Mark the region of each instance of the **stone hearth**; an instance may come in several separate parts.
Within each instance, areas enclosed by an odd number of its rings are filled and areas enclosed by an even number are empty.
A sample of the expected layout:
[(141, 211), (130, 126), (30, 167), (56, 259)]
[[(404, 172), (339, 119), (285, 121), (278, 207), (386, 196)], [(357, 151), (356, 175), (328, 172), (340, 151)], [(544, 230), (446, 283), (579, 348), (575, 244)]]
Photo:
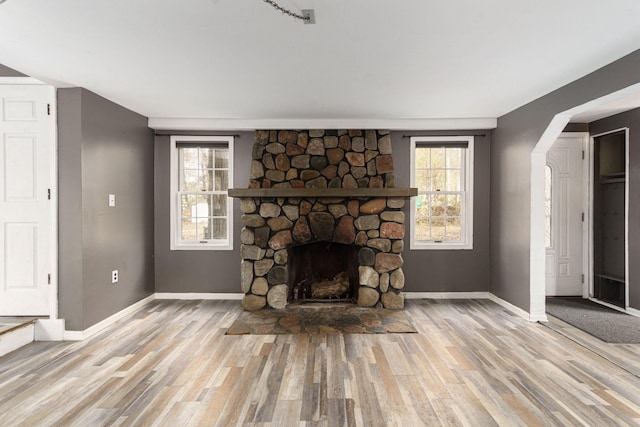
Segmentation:
[(328, 131), (320, 130), (298, 131), (284, 130), (276, 131), (258, 130), (253, 148), (249, 189), (235, 189), (228, 191), (231, 196), (241, 198), (242, 222), (244, 226), (241, 233), (241, 288), (245, 296), (242, 303), (245, 310), (257, 310), (267, 306), (278, 309), (284, 308), (290, 300), (295, 283), (291, 283), (289, 261), (292, 247), (318, 242), (330, 242), (357, 246), (357, 286), (354, 295), (359, 306), (401, 309), (405, 305), (402, 290), (404, 281), (402, 252), (404, 248), (405, 218), (401, 210), (413, 189), (395, 189), (389, 131), (361, 130)]

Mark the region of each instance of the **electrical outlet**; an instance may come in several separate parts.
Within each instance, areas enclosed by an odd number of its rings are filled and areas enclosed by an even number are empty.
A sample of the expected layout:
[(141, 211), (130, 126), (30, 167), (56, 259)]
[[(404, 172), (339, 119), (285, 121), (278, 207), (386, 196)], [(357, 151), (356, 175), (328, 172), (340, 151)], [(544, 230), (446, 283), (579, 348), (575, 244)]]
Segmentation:
[(116, 207), (115, 194), (109, 194), (108, 197), (108, 206), (111, 207)]
[(113, 283), (117, 283), (118, 281), (119, 275), (118, 270), (113, 270), (111, 273), (111, 282)]

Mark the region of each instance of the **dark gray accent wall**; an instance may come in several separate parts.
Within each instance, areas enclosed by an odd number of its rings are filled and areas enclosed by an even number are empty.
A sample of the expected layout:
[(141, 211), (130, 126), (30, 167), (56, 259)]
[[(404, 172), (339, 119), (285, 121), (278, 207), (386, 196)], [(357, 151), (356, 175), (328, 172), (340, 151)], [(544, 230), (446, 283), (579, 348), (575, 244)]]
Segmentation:
[(640, 309), (640, 265), (634, 261), (640, 259), (640, 142), (640, 108), (639, 108), (590, 123), (589, 130), (592, 135), (604, 133), (626, 127), (629, 128), (629, 175), (628, 179), (629, 193), (629, 227), (628, 231), (629, 241), (629, 275), (627, 279), (629, 291), (629, 304), (631, 308)]
[(472, 250), (409, 250), (409, 237), (412, 231), (409, 202), (404, 207), (406, 222), (405, 245), (403, 270), (405, 275), (405, 292), (485, 292), (489, 290), (489, 242), (490, 232), (489, 228), (490, 212), (490, 131), (471, 130), (467, 131), (437, 132), (395, 131), (391, 132), (396, 183), (396, 187), (410, 187), (410, 139), (404, 136), (455, 135), (486, 135), (483, 137), (477, 136), (474, 141), (474, 242)]
[(554, 91), (499, 118), (497, 128), (493, 131), (491, 151), (491, 259), (490, 292), (528, 312), (530, 304), (530, 241), (531, 153), (546, 128), (556, 114), (640, 82), (640, 49), (582, 78)]
[[(171, 251), (169, 237), (170, 134), (187, 134), (183, 131), (163, 132), (155, 137), (155, 220), (156, 292), (183, 293), (240, 293), (240, 231), (242, 227), (240, 219), (239, 200), (234, 200), (234, 249), (230, 251)], [(490, 134), (484, 131), (450, 132), (450, 134), (466, 134), (487, 133), (485, 137), (476, 137), (475, 152), (474, 250), (456, 251), (409, 250), (408, 235), (411, 229), (409, 222), (409, 203), (403, 208), (408, 222), (404, 256), (405, 292), (462, 292), (485, 291), (489, 290), (489, 214)], [(247, 188), (254, 132), (190, 132), (191, 135), (225, 135), (236, 134), (234, 160), (234, 188)], [(430, 135), (435, 132), (411, 132), (395, 131), (391, 133), (396, 187), (408, 187), (410, 182), (410, 141), (402, 135)]]
[(0, 77), (28, 77), (28, 76), (4, 65), (0, 64)]
[[(83, 330), (154, 293), (154, 267), (153, 248), (154, 244), (153, 169), (154, 147), (152, 131), (147, 127), (147, 119), (82, 88), (58, 89), (59, 205), (59, 283), (60, 317), (66, 319), (66, 330)], [(119, 270), (119, 283), (111, 284), (111, 270)], [(108, 207), (108, 194), (116, 194), (116, 207)]]
[(241, 216), (239, 199), (234, 199), (233, 250), (170, 250), (170, 134), (181, 135), (238, 135), (234, 141), (233, 186), (237, 188), (247, 188), (249, 179), (249, 170), (254, 139), (254, 132), (190, 132), (178, 131), (164, 133), (155, 137), (155, 222), (156, 226), (155, 245), (155, 290), (159, 293), (240, 293), (240, 244)]

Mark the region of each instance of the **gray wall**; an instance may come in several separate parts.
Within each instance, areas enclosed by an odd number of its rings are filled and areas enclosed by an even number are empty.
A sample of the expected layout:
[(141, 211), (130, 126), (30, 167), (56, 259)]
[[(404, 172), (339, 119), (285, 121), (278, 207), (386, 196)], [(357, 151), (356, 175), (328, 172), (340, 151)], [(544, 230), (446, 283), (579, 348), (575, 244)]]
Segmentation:
[(238, 135), (234, 142), (234, 163), (233, 180), (235, 188), (247, 188), (249, 179), (249, 170), (254, 136), (254, 132), (210, 132), (202, 133), (178, 131), (174, 132), (163, 132), (155, 138), (155, 264), (155, 292), (190, 293), (240, 293), (240, 232), (241, 228), (239, 200), (233, 199), (234, 209), (233, 250), (217, 251), (202, 250), (198, 251), (180, 250), (170, 251), (170, 139), (169, 134), (182, 135)]
[(497, 128), (493, 131), (491, 151), (491, 203), (490, 290), (497, 296), (529, 312), (530, 296), (529, 276), (530, 272), (530, 201), (531, 193), (530, 170), (531, 152), (555, 114), (634, 84), (640, 82), (640, 50), (631, 54), (499, 118)]
[(475, 156), (474, 163), (474, 241), (473, 250), (409, 250), (409, 238), (412, 228), (409, 214), (410, 210), (409, 202), (403, 210), (407, 219), (403, 270), (405, 275), (405, 292), (470, 292), (489, 291), (489, 242), (490, 232), (489, 228), (490, 174), (490, 131), (472, 130), (470, 131), (437, 132), (391, 131), (396, 187), (410, 187), (410, 140), (402, 136), (455, 135), (473, 135), (485, 134), (485, 137), (476, 137), (474, 145)]
[(4, 65), (0, 64), (0, 77), (28, 77), (28, 76)]
[[(140, 300), (154, 292), (154, 270), (153, 247), (154, 242), (153, 173), (153, 133), (147, 126), (147, 119), (82, 88), (58, 89), (59, 167), (59, 277), (60, 317), (66, 319), (66, 330), (83, 330)], [(115, 269), (119, 270), (119, 282), (112, 285), (109, 274)], [(116, 207), (108, 207), (107, 200), (110, 193), (116, 195)]]
[(634, 261), (640, 259), (640, 142), (640, 108), (593, 122), (589, 124), (589, 131), (593, 135), (615, 130), (625, 127), (629, 127), (629, 175), (628, 179), (629, 193), (629, 275), (627, 279), (629, 290), (629, 305), (636, 309), (640, 309), (640, 265)]
[[(169, 251), (169, 196), (169, 153), (169, 131), (156, 136), (155, 159), (155, 222), (156, 292), (188, 293), (203, 292), (240, 293), (240, 269), (239, 236), (241, 228), (239, 201), (234, 199), (234, 251)], [(452, 134), (487, 133), (485, 138), (476, 138), (475, 152), (474, 249), (466, 251), (408, 251), (408, 236), (405, 240), (404, 271), (406, 279), (405, 290), (412, 292), (458, 292), (487, 291), (489, 287), (489, 186), (490, 137), (486, 131), (465, 131)], [(235, 140), (234, 173), (234, 187), (247, 188), (254, 132), (222, 132), (194, 133), (189, 134), (214, 134), (219, 135), (240, 134)], [(409, 170), (410, 141), (402, 135), (428, 135), (434, 132), (406, 132), (398, 131), (391, 133), (395, 169), (396, 187), (408, 187), (410, 181)], [(405, 214), (409, 219), (409, 207), (407, 203)], [(177, 130), (174, 134), (186, 134)], [(410, 223), (406, 230), (410, 233)]]

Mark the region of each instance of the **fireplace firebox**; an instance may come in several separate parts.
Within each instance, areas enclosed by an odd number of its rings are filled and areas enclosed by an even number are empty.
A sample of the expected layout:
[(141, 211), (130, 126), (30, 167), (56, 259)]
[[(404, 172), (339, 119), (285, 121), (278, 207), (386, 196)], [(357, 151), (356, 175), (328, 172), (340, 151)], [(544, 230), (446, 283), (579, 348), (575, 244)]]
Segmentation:
[(357, 292), (359, 283), (357, 254), (360, 249), (355, 245), (349, 245), (332, 242), (317, 242), (305, 245), (293, 246), (288, 250), (289, 286), (289, 295), (288, 302), (293, 303), (318, 302), (357, 302)]

